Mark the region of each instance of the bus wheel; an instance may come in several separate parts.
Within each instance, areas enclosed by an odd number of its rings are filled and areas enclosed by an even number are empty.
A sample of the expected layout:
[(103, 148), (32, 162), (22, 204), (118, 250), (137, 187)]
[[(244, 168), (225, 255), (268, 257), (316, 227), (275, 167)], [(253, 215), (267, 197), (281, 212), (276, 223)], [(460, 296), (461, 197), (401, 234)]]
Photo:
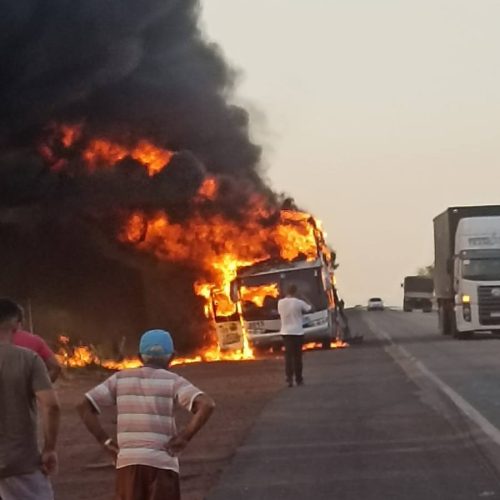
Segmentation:
[(456, 331), (454, 336), (456, 339), (463, 340), (467, 340), (472, 338), (474, 333), (472, 332), (460, 332)]

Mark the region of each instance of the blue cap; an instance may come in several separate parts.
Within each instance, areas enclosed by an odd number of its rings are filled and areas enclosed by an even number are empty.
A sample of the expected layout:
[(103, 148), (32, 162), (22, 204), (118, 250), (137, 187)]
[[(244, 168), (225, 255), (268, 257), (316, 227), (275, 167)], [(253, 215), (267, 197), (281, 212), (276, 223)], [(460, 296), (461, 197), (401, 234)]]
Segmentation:
[(162, 330), (156, 329), (154, 330), (150, 330), (144, 333), (141, 338), (139, 348), (140, 355), (146, 355), (156, 357), (170, 355), (174, 353), (174, 346), (172, 338), (169, 332)]

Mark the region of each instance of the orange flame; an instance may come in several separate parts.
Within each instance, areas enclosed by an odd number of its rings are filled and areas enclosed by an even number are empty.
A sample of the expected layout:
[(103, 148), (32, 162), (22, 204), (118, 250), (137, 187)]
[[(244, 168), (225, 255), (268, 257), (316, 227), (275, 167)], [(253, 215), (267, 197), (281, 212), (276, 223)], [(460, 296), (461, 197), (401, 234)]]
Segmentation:
[(201, 199), (215, 200), (218, 192), (218, 187), (216, 179), (210, 177), (205, 180), (202, 184), (198, 192), (198, 197)]
[(309, 215), (305, 213), (282, 211), (278, 222), (273, 225), (266, 224), (262, 216), (268, 212), (261, 206), (261, 210), (249, 215), (248, 219), (242, 222), (236, 222), (218, 214), (207, 217), (196, 214), (189, 220), (181, 224), (172, 222), (167, 214), (161, 212), (151, 216), (136, 211), (128, 220), (120, 236), (121, 240), (132, 245), (141, 250), (155, 254), (159, 259), (174, 262), (194, 262), (201, 267), (211, 279), (198, 281), (194, 286), (196, 293), (208, 300), (212, 295), (216, 304), (219, 316), (230, 316), (236, 312), (236, 305), (229, 299), (231, 282), (236, 278), (239, 269), (271, 258), (273, 248), (282, 260), (291, 261), (300, 257), (313, 261), (318, 255), (318, 235)]
[(80, 139), (82, 133), (83, 127), (82, 125), (74, 125), (64, 124), (60, 126), (59, 131), (60, 135), (60, 139), (65, 148), (70, 148), (76, 142)]
[(264, 285), (253, 287), (247, 287), (243, 286), (240, 288), (241, 300), (246, 301), (252, 302), (259, 307), (263, 307), (266, 297), (270, 297), (275, 298), (279, 297), (280, 292), (277, 284), (270, 284), (268, 285)]
[[(324, 348), (322, 343), (311, 342), (309, 343), (305, 343), (302, 348), (303, 351), (315, 350)], [(349, 347), (349, 344), (341, 340), (335, 340), (330, 343), (330, 348), (333, 349), (340, 349)]]
[[(123, 241), (142, 251), (154, 254), (158, 259), (173, 262), (181, 262), (198, 266), (205, 277), (194, 284), (195, 293), (206, 300), (205, 315), (212, 318), (212, 305), (217, 317), (229, 317), (238, 312), (238, 304), (233, 302), (230, 297), (231, 282), (236, 278), (239, 269), (276, 257), (285, 261), (292, 261), (296, 259), (315, 260), (326, 247), (322, 234), (315, 222), (309, 214), (300, 212), (282, 211), (278, 217), (272, 217), (273, 211), (256, 195), (255, 205), (242, 221), (235, 221), (220, 214), (206, 215), (195, 211), (194, 215), (182, 224), (173, 222), (166, 213), (147, 214), (139, 211), (129, 217), (119, 237)], [(261, 308), (266, 296), (279, 297), (278, 285), (272, 286), (242, 289), (242, 300), (250, 300)], [(199, 191), (195, 202), (212, 197), (216, 197), (218, 192), (216, 179), (206, 179)], [(240, 320), (244, 342), (243, 357), (252, 357), (242, 320)]]
[[(58, 338), (61, 346), (56, 355), (57, 360), (64, 366), (68, 368), (82, 368), (92, 366), (98, 366), (110, 370), (120, 370), (141, 367), (143, 364), (139, 358), (126, 358), (120, 361), (109, 359), (103, 359), (98, 356), (92, 346), (83, 345), (71, 347), (69, 338), (62, 336)], [(206, 362), (237, 361), (254, 359), (253, 354), (250, 356), (242, 352), (222, 352), (216, 347), (202, 349), (200, 353), (190, 357), (175, 357), (170, 366), (190, 364)]]
[(90, 171), (94, 171), (100, 167), (112, 167), (125, 158), (129, 157), (135, 160), (145, 167), (150, 177), (156, 175), (169, 165), (174, 153), (158, 146), (145, 139), (140, 140), (132, 147), (126, 146), (103, 137), (93, 138), (87, 143), (84, 136), (84, 124), (57, 124), (51, 123), (47, 129), (48, 135), (38, 148), (40, 153), (51, 166), (52, 170), (60, 170), (66, 166), (66, 160), (58, 155), (62, 149), (71, 149), (77, 144), (83, 148), (82, 157), (87, 164)]
[(94, 139), (89, 144), (83, 153), (83, 158), (88, 164), (90, 169), (95, 170), (101, 165), (112, 166), (127, 157), (131, 157), (143, 165), (147, 169), (149, 176), (154, 176), (163, 170), (170, 162), (173, 156), (173, 152), (162, 149), (145, 140), (141, 140), (135, 147), (129, 148), (105, 139)]

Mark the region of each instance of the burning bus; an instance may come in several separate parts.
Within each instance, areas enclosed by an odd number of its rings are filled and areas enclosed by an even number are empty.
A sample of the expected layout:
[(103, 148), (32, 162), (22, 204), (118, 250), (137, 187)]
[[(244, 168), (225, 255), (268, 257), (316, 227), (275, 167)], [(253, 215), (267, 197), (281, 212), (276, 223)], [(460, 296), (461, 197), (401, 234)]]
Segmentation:
[[(97, 1), (86, 6), (84, 24), (71, 2), (47, 3), (43, 37), (32, 37), (31, 28), (36, 5), (20, 10), (15, 1), (5, 2), (5, 16), (18, 20), (5, 27), (8, 38), (24, 40), (23, 50), (15, 52), (17, 64), (9, 64), (9, 77), (0, 91), (3, 106), (0, 157), (0, 252), (6, 269), (0, 278), (0, 291), (30, 305), (37, 333), (51, 339), (70, 338), (66, 345), (90, 344), (102, 347), (99, 358), (121, 353), (122, 338), (129, 339), (128, 345), (135, 345), (138, 332), (161, 325), (175, 333), (178, 349), (209, 360), (220, 356), (214, 333), (227, 323), (227, 334), (222, 346), (240, 341), (246, 318), (254, 315), (242, 285), (234, 289), (241, 298), (231, 301), (231, 283), (239, 279), (243, 268), (279, 259), (289, 272), (314, 273), (319, 231), (305, 214), (291, 210), (281, 213), (285, 199), (271, 188), (262, 174), (262, 148), (252, 140), (250, 114), (234, 102), (235, 73), (222, 57), (222, 51), (205, 37), (200, 26), (198, 2), (150, 2), (124, 9), (102, 9)], [(33, 53), (45, 54), (38, 70), (27, 75)], [(216, 310), (217, 321), (207, 321), (207, 312)], [(282, 285), (281, 280), (270, 294), (274, 301)], [(80, 364), (95, 358), (82, 351)], [(11, 61), (12, 51), (5, 46), (4, 61)], [(132, 43), (125, 35), (135, 25)], [(268, 299), (262, 302), (261, 317), (267, 309)], [(76, 34), (69, 42), (67, 32)]]
[(335, 339), (335, 330), (333, 316), (335, 305), (334, 264), (331, 253), (325, 243), (323, 233), (315, 220), (307, 214), (296, 212), (294, 217), (303, 219), (311, 227), (314, 239), (309, 241), (314, 248), (292, 260), (282, 259), (271, 259), (238, 269), (235, 279), (231, 282), (229, 294), (213, 289), (211, 296), (211, 311), (216, 327), (218, 342), (222, 349), (238, 350), (243, 349), (246, 341), (254, 348), (281, 348), (282, 340), (280, 333), (281, 324), (277, 307), (278, 300), (292, 283), (296, 285), (302, 298), (312, 305), (312, 311), (304, 316), (305, 342), (319, 343), (327, 349)]

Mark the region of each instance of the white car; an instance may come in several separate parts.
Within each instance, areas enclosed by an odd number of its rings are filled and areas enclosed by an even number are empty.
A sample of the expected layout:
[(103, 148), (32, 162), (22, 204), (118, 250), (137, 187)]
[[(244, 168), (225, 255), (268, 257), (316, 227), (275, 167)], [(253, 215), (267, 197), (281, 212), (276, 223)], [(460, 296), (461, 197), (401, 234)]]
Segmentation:
[(369, 311), (384, 311), (385, 308), (383, 300), (380, 298), (370, 298), (368, 302), (367, 309)]

